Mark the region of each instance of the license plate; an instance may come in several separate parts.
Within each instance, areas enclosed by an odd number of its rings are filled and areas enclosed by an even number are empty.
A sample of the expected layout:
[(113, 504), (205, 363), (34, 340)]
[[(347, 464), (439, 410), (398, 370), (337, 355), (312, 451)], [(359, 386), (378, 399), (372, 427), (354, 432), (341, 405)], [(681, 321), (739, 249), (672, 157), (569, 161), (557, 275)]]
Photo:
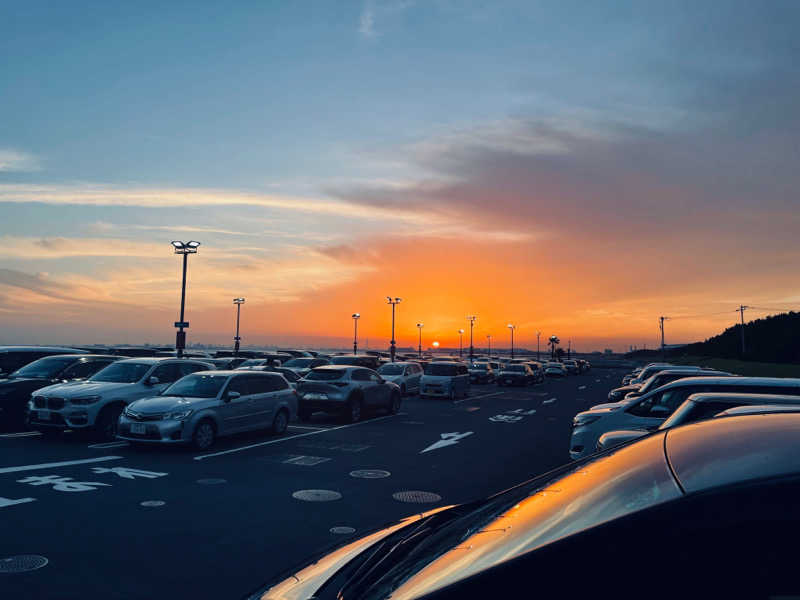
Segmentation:
[(39, 410), (38, 413), (38, 420), (43, 421), (47, 421), (51, 420), (51, 415), (50, 411), (46, 410)]
[(304, 396), (305, 399), (312, 400), (323, 400), (327, 399), (327, 395), (323, 394), (315, 393), (309, 393)]
[(130, 427), (130, 430), (132, 434), (145, 434), (146, 432), (146, 425), (142, 423), (132, 423)]

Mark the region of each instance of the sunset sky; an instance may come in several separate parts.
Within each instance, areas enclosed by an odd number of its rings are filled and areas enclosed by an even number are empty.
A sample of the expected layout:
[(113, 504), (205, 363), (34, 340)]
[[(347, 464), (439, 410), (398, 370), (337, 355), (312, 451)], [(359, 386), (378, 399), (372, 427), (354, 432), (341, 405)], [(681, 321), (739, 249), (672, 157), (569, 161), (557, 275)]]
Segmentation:
[(384, 296), (398, 296), (398, 344), (416, 346), (418, 321), (425, 322), (423, 344), (456, 345), (467, 315), (476, 314), (476, 344), (508, 345), (508, 322), (518, 325), (516, 344), (535, 348), (537, 331), (569, 340), (580, 350), (657, 345), (659, 314), (676, 317), (667, 323), (667, 343), (699, 341), (737, 322), (739, 303), (760, 307), (744, 313), (750, 319), (800, 304), (800, 38), (797, 34), (800, 2), (580, 2), (336, 1), (326, 2), (152, 3), (24, 2), (0, 8), (0, 343), (173, 343), (180, 293), (180, 260), (171, 252), (170, 239), (199, 239), (203, 247), (189, 260), (188, 342), (228, 343), (234, 333), (234, 296), (246, 296), (242, 314), (243, 344), (346, 346), (352, 336), (351, 312), (361, 312), (361, 342), (378, 349), (388, 345), (391, 312)]

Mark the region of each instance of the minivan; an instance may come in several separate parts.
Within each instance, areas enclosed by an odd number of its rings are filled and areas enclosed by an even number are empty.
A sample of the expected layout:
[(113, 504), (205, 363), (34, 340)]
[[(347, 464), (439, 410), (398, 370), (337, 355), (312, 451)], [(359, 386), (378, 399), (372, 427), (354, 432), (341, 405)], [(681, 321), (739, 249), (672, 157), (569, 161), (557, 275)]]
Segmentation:
[(459, 396), (467, 397), (470, 386), (470, 379), (468, 367), (465, 363), (437, 362), (432, 362), (424, 366), (424, 372), (420, 382), (420, 397), (445, 397), (453, 400)]

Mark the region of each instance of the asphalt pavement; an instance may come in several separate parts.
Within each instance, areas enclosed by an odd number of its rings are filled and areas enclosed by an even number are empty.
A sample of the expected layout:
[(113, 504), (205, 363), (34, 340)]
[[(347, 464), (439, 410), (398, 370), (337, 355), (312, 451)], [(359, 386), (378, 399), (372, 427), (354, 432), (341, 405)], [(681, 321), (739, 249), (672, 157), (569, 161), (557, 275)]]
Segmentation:
[[(309, 423), (292, 423), (284, 436), (257, 433), (220, 439), (210, 451), (200, 453), (187, 448), (133, 448), (122, 442), (99, 444), (70, 433), (53, 440), (32, 432), (0, 435), (0, 598), (239, 598), (320, 551), (411, 514), (483, 498), (567, 462), (571, 421), (575, 413), (601, 402), (620, 379), (623, 370), (597, 369), (591, 372), (520, 389), (474, 384), (468, 398), (452, 401), (407, 397), (398, 415), (377, 414), (360, 423), (345, 425), (320, 413)], [(26, 555), (44, 556), (48, 563), (35, 570), (15, 573), (13, 558)]]

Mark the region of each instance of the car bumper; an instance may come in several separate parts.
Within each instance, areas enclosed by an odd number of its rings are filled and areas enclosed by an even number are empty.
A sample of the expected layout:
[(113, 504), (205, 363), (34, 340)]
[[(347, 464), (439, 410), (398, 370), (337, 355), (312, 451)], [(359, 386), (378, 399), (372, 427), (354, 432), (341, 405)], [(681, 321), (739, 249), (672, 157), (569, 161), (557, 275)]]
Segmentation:
[(305, 394), (301, 394), (298, 398), (299, 407), (306, 409), (317, 410), (323, 410), (334, 408), (338, 410), (343, 408), (347, 402), (347, 397), (343, 395), (326, 393), (309, 392)]
[[(136, 421), (127, 418), (123, 415), (120, 419), (117, 434), (117, 439), (136, 442), (169, 444), (186, 443), (190, 441), (193, 429), (187, 422), (174, 420), (152, 421)], [(132, 432), (132, 424), (136, 429), (136, 426), (143, 426), (143, 433)]]
[(576, 460), (592, 454), (596, 450), (597, 437), (592, 434), (585, 426), (581, 426), (573, 428), (571, 436), (569, 453), (571, 460)]
[(28, 411), (27, 418), (27, 424), (31, 427), (39, 430), (46, 429), (50, 430), (59, 429), (85, 429), (91, 427), (93, 423), (90, 419), (88, 411), (75, 410), (65, 411), (33, 409)]
[(523, 386), (527, 383), (527, 379), (522, 378), (499, 376), (498, 378), (498, 382), (503, 385), (509, 385), (513, 386), (516, 385)]
[(421, 395), (426, 396), (449, 397), (451, 393), (450, 388), (425, 386), (421, 388)]

